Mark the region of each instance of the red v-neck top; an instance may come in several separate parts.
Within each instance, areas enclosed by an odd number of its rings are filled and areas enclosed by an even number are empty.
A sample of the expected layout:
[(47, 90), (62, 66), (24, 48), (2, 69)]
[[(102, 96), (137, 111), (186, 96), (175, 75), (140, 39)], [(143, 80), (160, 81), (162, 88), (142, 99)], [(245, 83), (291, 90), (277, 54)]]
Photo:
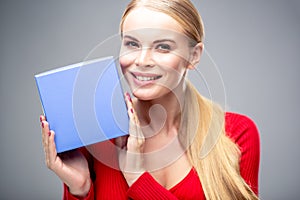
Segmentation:
[[(103, 164), (94, 158), (91, 166), (96, 178), (94, 179), (88, 195), (83, 199), (87, 200), (98, 199), (106, 199), (123, 200), (127, 199), (142, 200), (152, 199), (169, 200), (176, 199), (193, 200), (197, 199), (201, 200), (205, 199), (200, 180), (195, 169), (193, 167), (185, 178), (169, 190), (160, 185), (151, 175), (150, 173), (146, 172), (140, 176), (136, 182), (129, 188), (127, 184), (122, 172)], [(242, 177), (249, 185), (256, 194), (258, 194), (258, 178), (260, 155), (260, 142), (258, 130), (252, 120), (247, 117), (246, 116), (234, 113), (226, 113), (225, 118), (225, 130), (229, 137), (239, 146), (241, 151), (240, 168), (240, 172)], [(68, 188), (64, 184), (64, 189), (63, 200), (73, 200), (78, 199), (69, 192)]]

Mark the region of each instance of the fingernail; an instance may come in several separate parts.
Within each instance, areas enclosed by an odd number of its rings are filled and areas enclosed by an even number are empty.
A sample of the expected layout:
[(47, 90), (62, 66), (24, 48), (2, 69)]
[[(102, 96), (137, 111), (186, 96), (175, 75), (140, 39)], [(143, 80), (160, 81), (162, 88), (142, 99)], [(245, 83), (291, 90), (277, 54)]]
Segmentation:
[(129, 93), (127, 93), (127, 97), (130, 102), (132, 103), (132, 99)]
[(49, 130), (48, 135), (51, 136), (51, 131), (50, 132)]
[(42, 116), (40, 116), (40, 122), (42, 122)]
[(132, 108), (130, 110), (132, 114), (134, 112)]
[(42, 124), (42, 128), (44, 128), (44, 122), (42, 122), (41, 126)]

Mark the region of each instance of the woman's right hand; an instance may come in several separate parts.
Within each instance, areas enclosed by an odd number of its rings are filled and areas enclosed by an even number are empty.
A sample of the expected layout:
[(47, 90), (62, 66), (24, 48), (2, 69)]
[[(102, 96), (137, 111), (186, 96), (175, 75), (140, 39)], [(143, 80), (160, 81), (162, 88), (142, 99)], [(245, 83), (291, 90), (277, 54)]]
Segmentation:
[(75, 195), (73, 196), (83, 197), (87, 195), (91, 186), (91, 182), (89, 169), (87, 161), (83, 154), (78, 150), (74, 150), (67, 152), (63, 153), (58, 156), (54, 140), (55, 135), (54, 131), (49, 129), (49, 124), (44, 116), (40, 116), (40, 118), (42, 129), (42, 138), (45, 155), (45, 160), (47, 167), (53, 171), (68, 187), (71, 194)]
[(119, 166), (129, 187), (146, 171), (144, 166), (143, 155), (143, 149), (145, 141), (145, 138), (141, 129), (137, 114), (136, 113), (133, 106), (133, 103), (129, 94), (126, 92), (125, 97), (129, 118), (130, 119), (129, 124), (129, 136), (122, 137), (116, 138), (116, 144), (121, 148), (119, 152)]

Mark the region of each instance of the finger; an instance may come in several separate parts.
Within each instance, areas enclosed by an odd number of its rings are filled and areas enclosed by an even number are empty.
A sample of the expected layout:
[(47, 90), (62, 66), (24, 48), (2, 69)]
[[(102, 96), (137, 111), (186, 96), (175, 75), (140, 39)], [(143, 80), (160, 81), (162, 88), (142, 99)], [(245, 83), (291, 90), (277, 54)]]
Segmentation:
[(131, 120), (132, 118), (133, 120), (134, 114), (134, 109), (132, 100), (129, 93), (127, 91), (124, 96), (127, 108), (128, 114)]
[[(39, 120), (40, 118), (41, 127), (44, 128), (43, 120), (44, 121), (46, 121), (46, 117), (44, 115), (40, 115), (40, 116)], [(42, 139), (44, 145), (45, 136), (44, 138), (43, 129), (42, 132)]]
[(47, 121), (43, 120), (41, 123), (42, 132), (43, 144), (45, 148), (48, 144), (48, 139), (47, 139), (49, 135), (48, 132), (49, 134), (49, 125)]
[(126, 92), (124, 96), (127, 107), (127, 111), (129, 118), (129, 134), (134, 135), (136, 138), (136, 117), (137, 119), (133, 105), (132, 100), (128, 92)]
[(129, 136), (127, 140), (127, 150), (130, 152), (134, 152), (139, 153), (143, 152), (143, 147), (145, 140), (145, 139), (141, 130), (140, 127), (133, 122), (130, 123), (129, 132), (130, 130)]
[(44, 145), (44, 139), (43, 128), (42, 130), (43, 126), (43, 121), (45, 121), (45, 119), (43, 115), (40, 115), (39, 119), (40, 119), (41, 130), (42, 136), (42, 141)]
[[(124, 159), (123, 157), (124, 170), (128, 172), (136, 172), (142, 168), (143, 162), (143, 155), (140, 150), (139, 145), (138, 147), (136, 138), (129, 136), (127, 143), (127, 151), (125, 151), (123, 152)], [(124, 153), (125, 152), (125, 155)]]
[(123, 136), (122, 136), (115, 139), (115, 142), (116, 146), (120, 148), (121, 149), (126, 149), (127, 140), (129, 136), (127, 135)]
[(125, 94), (125, 100), (126, 102), (128, 115), (133, 125), (134, 124), (139, 126), (140, 125), (137, 114), (135, 111), (133, 104), (133, 102), (131, 98), (129, 93), (127, 91)]
[[(134, 137), (136, 139), (135, 144), (139, 149), (144, 143), (145, 139), (144, 135), (140, 126), (140, 123), (138, 119), (137, 113), (136, 113), (130, 96), (129, 93), (125, 93), (125, 97), (128, 110), (128, 114), (130, 118), (130, 135)], [(133, 148), (135, 148), (134, 146)]]
[(128, 109), (128, 107), (131, 107), (129, 106), (133, 104), (130, 94), (128, 92), (125, 92), (124, 95), (125, 101)]
[(40, 115), (40, 122), (45, 121), (46, 121), (46, 117), (44, 115)]
[(134, 143), (131, 144), (135, 144), (136, 148), (141, 148), (144, 143), (145, 139), (144, 135), (140, 126), (138, 118), (136, 114), (136, 113), (132, 107), (131, 113), (132, 111), (132, 116), (130, 122), (130, 135), (132, 139), (135, 139)]
[(45, 134), (49, 132), (49, 125), (47, 121), (46, 122), (46, 117), (44, 115), (40, 115), (40, 119), (42, 131), (42, 138), (43, 146), (45, 147), (47, 143), (46, 137), (47, 139), (47, 134)]
[(139, 119), (138, 121), (137, 113), (135, 111), (132, 99), (129, 93), (127, 91), (125, 94), (125, 99), (128, 111), (129, 118), (130, 116), (136, 124), (139, 124)]
[(49, 165), (49, 131), (50, 133), (49, 127), (49, 123), (46, 121), (42, 121), (42, 130), (43, 144), (45, 155), (45, 160), (48, 167)]
[(48, 144), (48, 153), (47, 151), (48, 157), (48, 163), (50, 168), (53, 168), (55, 166), (55, 162), (57, 158), (57, 152), (56, 148), (55, 141), (54, 142), (55, 135), (54, 131), (50, 130), (52, 131), (49, 131)]

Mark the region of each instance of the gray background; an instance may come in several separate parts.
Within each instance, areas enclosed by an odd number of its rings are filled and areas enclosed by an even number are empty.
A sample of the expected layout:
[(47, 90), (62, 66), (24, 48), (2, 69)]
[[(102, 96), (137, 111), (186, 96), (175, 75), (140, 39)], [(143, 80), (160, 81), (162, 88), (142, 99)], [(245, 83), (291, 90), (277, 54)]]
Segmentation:
[[(262, 199), (299, 199), (300, 177), (299, 150), (300, 146), (299, 115), (300, 110), (298, 105), (300, 101), (299, 87), (300, 39), (300, 2), (296, 0), (289, 0), (241, 1), (235, 0), (219, 1), (213, 0), (207, 1), (194, 1), (202, 15), (206, 28), (206, 47), (217, 64), (221, 73), (226, 88), (227, 104), (229, 110), (247, 114), (257, 123), (261, 136), (260, 195)], [(0, 135), (0, 168), (0, 199), (60, 199), (62, 194), (62, 186), (60, 180), (50, 171), (45, 167), (39, 125), (39, 116), (42, 112), (34, 80), (33, 75), (40, 72), (83, 60), (89, 51), (106, 38), (117, 33), (119, 20), (123, 10), (128, 1), (121, 0), (91, 1), (67, 0), (44, 1), (32, 0), (16, 1), (0, 1)]]

